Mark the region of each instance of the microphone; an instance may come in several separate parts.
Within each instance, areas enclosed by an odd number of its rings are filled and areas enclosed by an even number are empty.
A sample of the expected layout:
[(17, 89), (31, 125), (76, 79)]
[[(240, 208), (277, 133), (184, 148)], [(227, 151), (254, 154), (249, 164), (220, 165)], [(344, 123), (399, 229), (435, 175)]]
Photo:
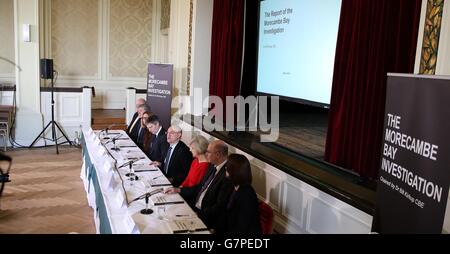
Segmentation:
[(116, 151), (116, 152), (121, 150), (120, 148), (116, 146), (116, 141), (123, 135), (121, 134), (115, 137), (111, 140), (106, 143), (107, 144), (111, 142), (115, 145), (114, 146), (111, 150)]
[(129, 177), (130, 182), (131, 181), (135, 181), (139, 180), (139, 178), (134, 172), (132, 169), (133, 165), (134, 162), (137, 162), (135, 161), (131, 161), (127, 164), (129, 164), (129, 174), (128, 172), (125, 176)]
[(163, 192), (165, 190), (162, 188), (158, 188), (160, 189), (156, 189), (150, 192), (148, 192), (136, 198), (130, 202), (130, 204), (136, 201), (146, 198), (146, 196), (150, 197), (156, 194)]
[(122, 134), (119, 135), (113, 138), (109, 141), (104, 144), (108, 144), (112, 142), (114, 143), (118, 140), (119, 140), (120, 137), (124, 135)]
[(153, 210), (149, 208), (149, 203), (150, 197), (158, 193), (163, 192), (163, 189), (161, 188), (159, 189), (157, 189), (151, 192), (148, 192), (141, 196), (133, 200), (130, 204), (134, 202), (145, 198), (146, 206), (146, 208), (141, 210), (140, 213), (144, 215), (149, 215), (153, 213), (154, 212)]
[[(112, 129), (110, 128), (117, 126), (121, 126), (117, 124), (112, 124), (110, 125), (104, 129), (101, 130), (99, 134), (100, 135), (103, 133), (107, 134), (105, 135), (107, 136), (109, 135), (108, 131)], [(111, 139), (108, 137), (104, 137), (103, 139)]]
[(140, 160), (139, 158), (131, 160), (130, 160), (124, 164), (119, 167), (119, 169), (127, 166), (131, 165)]

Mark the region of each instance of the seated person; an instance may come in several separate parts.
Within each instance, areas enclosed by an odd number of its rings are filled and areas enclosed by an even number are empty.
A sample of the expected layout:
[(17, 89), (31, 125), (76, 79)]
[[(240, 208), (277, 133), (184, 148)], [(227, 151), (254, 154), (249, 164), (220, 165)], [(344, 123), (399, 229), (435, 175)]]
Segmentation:
[(178, 188), (172, 188), (167, 190), (166, 193), (178, 193), (189, 202), (190, 201), (194, 201), (189, 204), (196, 211), (199, 217), (206, 225), (209, 229), (216, 230), (220, 220), (225, 212), (228, 201), (233, 189), (233, 186), (230, 180), (225, 177), (225, 166), (227, 162), (228, 154), (228, 146), (222, 141), (214, 141), (209, 144), (206, 154), (207, 160), (212, 164), (203, 178), (201, 183), (192, 187)]
[(139, 107), (146, 104), (146, 100), (141, 98), (140, 98), (136, 100), (136, 111), (129, 125), (128, 126), (126, 131), (128, 135), (131, 133), (131, 130), (137, 122), (136, 120), (138, 119), (139, 115), (138, 111)]
[(178, 187), (183, 181), (187, 176), (193, 159), (192, 154), (187, 146), (181, 139), (182, 135), (182, 129), (178, 126), (171, 126), (167, 133), (167, 142), (169, 143), (169, 147), (165, 155), (165, 159), (162, 164), (158, 165), (162, 171), (170, 181), (174, 187)]
[(130, 130), (131, 131), (127, 133), (133, 141), (134, 142), (137, 144), (138, 144), (138, 137), (139, 133), (141, 130), (141, 120), (143, 116), (144, 112), (150, 112), (150, 110), (148, 106), (146, 105), (140, 105), (138, 109), (138, 117), (133, 125), (131, 126)]
[(208, 146), (209, 145), (208, 141), (205, 137), (201, 136), (196, 136), (190, 143), (190, 150), (194, 158), (190, 169), (187, 177), (180, 186), (180, 188), (187, 187), (191, 187), (196, 185), (200, 183), (206, 173), (209, 166), (210, 165), (206, 158), (205, 154)]
[(233, 184), (234, 188), (233, 192), (229, 198), (225, 213), (224, 213), (217, 231), (218, 233), (235, 234), (262, 234), (259, 216), (259, 206), (257, 196), (252, 186), (251, 187), (252, 177), (250, 163), (244, 155), (237, 154), (233, 154), (228, 157), (228, 160), (226, 170), (226, 174)]
[(169, 144), (167, 143), (167, 139), (166, 132), (162, 126), (161, 126), (159, 117), (153, 114), (147, 121), (146, 126), (149, 132), (153, 134), (151, 138), (147, 144), (147, 150), (144, 151), (152, 162), (153, 165), (161, 165), (164, 160)]
[(144, 147), (147, 141), (148, 142), (149, 141), (152, 134), (152, 133), (149, 132), (146, 126), (146, 122), (147, 122), (149, 118), (152, 114), (151, 112), (145, 111), (142, 115), (142, 117), (140, 123), (140, 127), (141, 127), (138, 133), (136, 143), (141, 150), (145, 151)]

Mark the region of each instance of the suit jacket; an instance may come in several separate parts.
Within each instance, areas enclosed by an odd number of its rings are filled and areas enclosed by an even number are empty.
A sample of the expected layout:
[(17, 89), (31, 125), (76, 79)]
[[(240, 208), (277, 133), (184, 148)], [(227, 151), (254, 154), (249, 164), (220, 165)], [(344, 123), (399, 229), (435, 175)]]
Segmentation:
[(133, 117), (130, 123), (127, 128), (126, 132), (128, 133), (126, 134), (130, 134), (131, 129), (130, 131), (130, 129), (132, 125), (138, 116), (138, 112), (136, 112), (133, 116)]
[(155, 134), (150, 140), (150, 144), (148, 146), (148, 150), (146, 151), (145, 152), (152, 161), (157, 161), (163, 163), (168, 149), (169, 145), (167, 141), (166, 131), (162, 128), (157, 137)]
[(217, 233), (238, 234), (262, 234), (260, 222), (258, 200), (255, 192), (252, 186), (246, 183), (245, 185), (241, 185), (237, 191), (233, 190), (227, 205), (225, 216), (224, 215), (223, 219), (218, 223), (222, 225), (217, 229)]
[[(201, 209), (197, 211), (199, 217), (201, 218), (208, 228), (215, 229), (218, 227), (220, 219), (224, 216), (229, 198), (233, 190), (233, 184), (226, 176), (226, 164), (219, 171), (207, 190), (204, 197), (201, 205)], [(211, 165), (200, 184), (192, 187), (181, 188), (180, 194), (186, 199), (195, 210), (195, 203), (200, 191), (207, 181), (211, 174), (215, 174), (216, 170), (215, 167)]]
[(141, 126), (140, 134), (138, 131), (137, 140), (136, 138), (136, 143), (140, 149), (144, 151), (144, 142), (148, 133), (149, 133), (147, 128), (142, 128)]
[(136, 119), (139, 119), (137, 123), (133, 126), (133, 128), (128, 131), (127, 132), (127, 133), (132, 140), (137, 144), (138, 138), (138, 134), (141, 127), (141, 121), (137, 116), (131, 123), (129, 127), (130, 129)]
[[(172, 183), (173, 186), (176, 187), (180, 186), (181, 184), (187, 176), (189, 172), (190, 167), (193, 160), (193, 157), (188, 146), (183, 142), (179, 141), (174, 150), (170, 159), (167, 172), (166, 177), (173, 180)], [(165, 163), (163, 161), (161, 168), (164, 174)], [(167, 151), (165, 157), (168, 156)]]

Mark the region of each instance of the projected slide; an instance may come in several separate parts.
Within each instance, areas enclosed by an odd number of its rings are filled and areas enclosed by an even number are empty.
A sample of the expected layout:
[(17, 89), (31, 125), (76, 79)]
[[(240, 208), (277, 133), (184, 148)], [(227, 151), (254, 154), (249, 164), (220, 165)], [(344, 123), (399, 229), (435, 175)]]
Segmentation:
[(330, 104), (335, 55), (340, 16), (341, 0), (267, 0), (261, 1), (260, 20), (258, 68), (258, 92), (303, 100), (323, 104)]

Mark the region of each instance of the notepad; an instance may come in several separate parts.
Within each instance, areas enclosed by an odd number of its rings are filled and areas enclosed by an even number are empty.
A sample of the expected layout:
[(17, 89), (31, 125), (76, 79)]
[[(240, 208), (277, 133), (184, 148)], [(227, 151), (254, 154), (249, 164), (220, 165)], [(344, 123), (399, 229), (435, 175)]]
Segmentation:
[(160, 176), (162, 177), (155, 178), (150, 181), (150, 185), (153, 187), (159, 187), (168, 186), (172, 186), (172, 185), (169, 180), (164, 177)]
[(163, 195), (159, 196), (156, 196), (152, 197), (152, 200), (155, 206), (167, 205), (176, 204), (182, 204), (185, 202), (180, 195)]
[(206, 231), (208, 230), (207, 228), (199, 218), (190, 218), (192, 219), (174, 220), (168, 222), (169, 227), (173, 234), (181, 233), (196, 232), (202, 231)]
[(156, 167), (151, 165), (150, 166), (148, 162), (144, 161), (142, 162), (140, 161), (139, 163), (135, 163), (133, 164), (133, 168), (135, 172), (155, 172), (160, 170)]

